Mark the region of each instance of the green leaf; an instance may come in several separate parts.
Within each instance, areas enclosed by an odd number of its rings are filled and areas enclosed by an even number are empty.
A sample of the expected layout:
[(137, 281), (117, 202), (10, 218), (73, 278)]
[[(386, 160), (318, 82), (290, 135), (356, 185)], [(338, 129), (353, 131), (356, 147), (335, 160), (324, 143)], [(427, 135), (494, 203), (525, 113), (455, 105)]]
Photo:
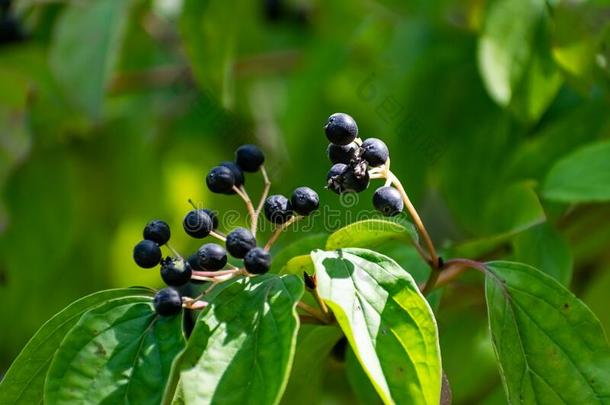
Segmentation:
[(514, 256), (516, 261), (527, 263), (539, 269), (545, 273), (553, 277), (565, 286), (569, 286), (572, 275), (572, 270), (573, 260), (569, 245), (563, 236), (547, 223), (532, 228), (516, 236), (513, 242)]
[[(303, 284), (296, 276), (263, 275), (254, 278), (240, 279), (223, 289), (199, 318), (185, 351), (176, 362), (176, 369), (180, 376), (181, 395), (185, 404), (206, 403), (241, 404), (245, 403), (268, 404), (278, 403), (287, 382), (294, 355), (298, 326), (296, 304), (303, 293)], [(168, 391), (166, 399), (173, 394)]]
[(246, 28), (241, 24), (234, 24), (235, 21), (247, 18), (247, 5), (242, 2), (228, 8), (224, 2), (207, 0), (185, 0), (180, 21), (180, 30), (187, 53), (189, 57), (195, 78), (202, 89), (207, 91), (214, 97), (221, 96), (223, 107), (230, 107), (233, 103), (233, 96), (234, 71), (233, 64), (237, 46), (238, 30)]
[(552, 167), (546, 177), (542, 191), (544, 197), (550, 200), (569, 203), (595, 202), (610, 201), (610, 141), (605, 141), (586, 146), (570, 154), (559, 161)]
[(341, 249), (333, 252), (313, 251), (312, 256), (317, 276), (319, 293), (332, 310), (357, 357), (381, 398), (387, 403), (438, 404), (440, 399), (441, 381), (441, 361), (436, 323), (431, 309), (411, 276), (390, 258), (365, 249)]
[(52, 359), (63, 338), (85, 312), (105, 302), (116, 298), (134, 295), (151, 295), (151, 290), (144, 288), (130, 288), (126, 289), (116, 289), (97, 292), (79, 299), (55, 315), (44, 324), (29, 341), (15, 360), (0, 383), (0, 403), (23, 404), (41, 403), (43, 398), (43, 392), (45, 377)]
[(184, 347), (181, 316), (161, 317), (156, 314), (150, 297), (131, 296), (112, 300), (85, 313), (79, 321), (70, 331), (62, 342), (53, 359), (46, 379), (44, 399), (46, 403), (61, 404), (83, 403), (87, 404), (120, 403), (158, 404), (174, 358)]
[(486, 295), (493, 343), (500, 365), (500, 369), (509, 403), (528, 403), (551, 404), (564, 403), (601, 404), (610, 402), (610, 350), (600, 323), (588, 307), (554, 279), (528, 265), (510, 262), (487, 262)]
[(544, 0), (498, 0), (491, 3), (488, 9), (479, 43), (478, 55), (479, 67), (489, 94), (499, 104), (509, 108), (524, 122), (536, 122), (546, 110), (558, 92), (563, 82), (563, 78), (550, 53), (550, 36), (551, 28), (547, 16)]
[(282, 399), (282, 403), (293, 405), (306, 405), (320, 402), (319, 396), (322, 386), (325, 370), (325, 365), (332, 349), (343, 335), (342, 331), (335, 326), (302, 325), (299, 330), (297, 341), (296, 352), (292, 369), (286, 389)]
[(56, 24), (49, 57), (52, 71), (68, 97), (78, 106), (88, 113), (91, 118), (100, 119), (105, 90), (111, 74), (117, 60), (125, 30), (131, 1), (125, 0), (98, 0), (82, 2), (70, 2)]
[(345, 365), (347, 378), (351, 388), (361, 404), (365, 405), (379, 404), (383, 403), (376, 392), (367, 375), (358, 361), (352, 349), (348, 347), (346, 351)]
[(278, 272), (293, 258), (300, 255), (308, 255), (313, 249), (323, 248), (329, 235), (321, 232), (321, 234), (308, 235), (288, 245), (278, 252), (273, 254), (273, 258), (271, 272)]
[(348, 247), (361, 247), (372, 248), (381, 244), (389, 240), (403, 240), (409, 244), (413, 239), (417, 240), (417, 234), (412, 224), (405, 221), (404, 224), (399, 222), (379, 219), (370, 219), (352, 223), (336, 231), (328, 237), (326, 244), (326, 249), (331, 250)]
[(302, 255), (294, 257), (290, 260), (285, 265), (280, 272), (280, 274), (290, 274), (295, 275), (299, 277), (303, 277), (303, 273), (305, 272), (311, 275), (315, 272), (312, 260), (310, 255)]

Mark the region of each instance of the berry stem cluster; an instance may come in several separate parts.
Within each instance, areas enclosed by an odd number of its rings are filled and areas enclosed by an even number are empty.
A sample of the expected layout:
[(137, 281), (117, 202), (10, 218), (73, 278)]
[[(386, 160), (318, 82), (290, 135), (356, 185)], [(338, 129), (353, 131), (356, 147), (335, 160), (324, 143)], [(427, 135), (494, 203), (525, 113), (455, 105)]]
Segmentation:
[[(250, 277), (268, 272), (271, 266), (270, 248), (288, 226), (318, 209), (319, 197), (315, 191), (307, 187), (300, 187), (294, 190), (290, 199), (280, 194), (268, 197), (271, 183), (263, 165), (264, 156), (261, 150), (254, 145), (243, 145), (237, 149), (235, 161), (226, 161), (211, 169), (204, 180), (209, 190), (215, 193), (239, 196), (245, 203), (250, 221), (250, 228), (237, 227), (226, 234), (219, 231), (219, 220), (216, 212), (210, 209), (198, 207), (191, 199), (187, 200), (193, 209), (186, 214), (183, 221), (184, 232), (196, 239), (202, 239), (210, 236), (222, 242), (225, 246), (215, 243), (205, 243), (185, 260), (174, 248), (168, 245), (170, 237), (170, 229), (168, 224), (161, 220), (153, 220), (146, 225), (143, 233), (144, 239), (135, 246), (133, 256), (136, 264), (144, 268), (151, 268), (160, 264), (160, 276), (169, 287), (159, 291), (155, 297), (155, 307), (160, 315), (168, 316), (177, 314), (182, 307), (193, 309), (201, 309), (207, 307), (207, 302), (200, 300), (218, 285), (236, 277)], [(264, 189), (256, 209), (245, 188), (245, 173), (261, 171), (264, 181)], [(259, 247), (255, 237), (261, 212), (275, 226), (275, 230), (263, 248)], [(197, 297), (181, 297), (177, 288), (191, 282), (210, 282), (209, 286)], [(243, 260), (243, 267), (238, 267), (228, 263), (228, 255)], [(172, 255), (163, 259), (160, 246), (167, 245)]]
[(333, 164), (327, 176), (327, 188), (339, 194), (354, 192), (361, 192), (367, 188), (371, 179), (384, 179), (386, 184), (376, 190), (373, 199), (373, 204), (378, 211), (387, 216), (394, 216), (406, 209), (413, 221), (418, 233), (423, 241), (426, 251), (421, 247), (418, 241), (413, 241), (415, 247), (419, 254), (430, 267), (431, 271), (428, 279), (421, 291), (426, 294), (433, 289), (443, 267), (443, 262), (437, 253), (432, 240), (423, 222), (401, 182), (390, 169), (390, 162), (389, 151), (384, 142), (376, 138), (369, 138), (362, 141), (358, 136), (358, 126), (352, 117), (344, 113), (336, 113), (330, 116), (324, 128), (326, 135), (330, 142), (326, 152)]

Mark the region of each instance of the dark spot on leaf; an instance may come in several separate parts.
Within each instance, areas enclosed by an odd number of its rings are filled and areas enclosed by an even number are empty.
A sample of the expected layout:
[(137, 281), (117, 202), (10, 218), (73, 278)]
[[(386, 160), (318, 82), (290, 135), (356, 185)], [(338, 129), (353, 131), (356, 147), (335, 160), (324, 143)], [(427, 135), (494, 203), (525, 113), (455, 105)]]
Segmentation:
[(568, 303), (566, 303), (563, 305), (564, 309), (568, 309), (570, 307)]
[(95, 353), (97, 356), (104, 357), (108, 354), (107, 353), (103, 346), (99, 343), (98, 342), (94, 342), (96, 346), (96, 350)]

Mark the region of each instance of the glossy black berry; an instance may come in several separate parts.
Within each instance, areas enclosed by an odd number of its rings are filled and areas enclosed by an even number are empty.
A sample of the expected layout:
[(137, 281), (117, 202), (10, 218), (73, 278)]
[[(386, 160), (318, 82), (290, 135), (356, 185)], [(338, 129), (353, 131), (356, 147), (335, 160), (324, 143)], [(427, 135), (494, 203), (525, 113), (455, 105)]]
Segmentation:
[(354, 119), (346, 113), (335, 113), (330, 116), (324, 128), (327, 137), (330, 142), (339, 145), (346, 145), (354, 141), (358, 134), (358, 128)]
[(361, 146), (362, 150), (362, 158), (367, 161), (369, 165), (373, 167), (377, 167), (383, 165), (387, 160), (389, 156), (389, 151), (385, 143), (379, 139), (375, 138), (368, 138), (363, 142)]
[(337, 163), (332, 166), (329, 171), (327, 175), (327, 188), (335, 193), (340, 194), (342, 189), (343, 175), (348, 168), (346, 164), (341, 163)]
[(192, 272), (190, 265), (182, 258), (175, 259), (170, 257), (168, 257), (161, 261), (161, 269), (160, 271), (161, 277), (166, 284), (170, 286), (181, 286), (189, 282), (191, 278)]
[(165, 222), (161, 220), (153, 220), (148, 223), (145, 227), (143, 233), (144, 239), (153, 241), (160, 245), (167, 243), (171, 236), (169, 225)]
[(360, 192), (365, 190), (368, 186), (370, 181), (370, 177), (366, 169), (366, 162), (364, 167), (360, 164), (353, 166), (342, 164), (334, 164), (327, 176), (327, 188), (332, 191), (338, 194), (349, 192)]
[(153, 303), (156, 313), (162, 316), (171, 316), (176, 315), (180, 313), (182, 308), (182, 299), (179, 293), (175, 288), (167, 287), (157, 292), (153, 299)]
[(386, 216), (394, 216), (399, 214), (403, 210), (404, 206), (402, 198), (400, 194), (395, 188), (389, 186), (385, 186), (377, 189), (373, 196), (373, 204), (376, 209)]
[(158, 244), (150, 240), (142, 240), (134, 247), (133, 256), (134, 260), (138, 266), (145, 268), (150, 268), (154, 267), (160, 263), (162, 256), (161, 250)]
[(220, 270), (226, 265), (227, 261), (227, 254), (225, 249), (221, 246), (217, 244), (213, 243), (208, 243), (203, 245), (198, 249), (197, 253), (199, 261), (200, 266), (207, 270)]
[(204, 211), (204, 212), (209, 216), (212, 221), (213, 229), (214, 230), (218, 228), (219, 223), (218, 216), (216, 212), (210, 209), (204, 209), (206, 208), (200, 210)]
[(350, 192), (355, 192), (359, 193), (367, 189), (370, 181), (370, 175), (365, 171), (359, 175), (352, 167), (348, 167), (348, 168), (343, 174), (343, 180), (341, 185), (342, 189), (341, 193)]
[(187, 262), (192, 270), (199, 271), (204, 271), (205, 269), (200, 265), (199, 258), (197, 252), (195, 252), (188, 257)]
[(360, 148), (354, 141), (346, 145), (329, 144), (327, 150), (327, 154), (330, 160), (333, 164), (340, 163), (348, 164), (353, 160), (357, 159), (359, 152)]
[(229, 161), (224, 161), (226, 162), (221, 162), (219, 166), (227, 167), (232, 172), (234, 179), (235, 186), (239, 187), (245, 183), (245, 178), (242, 170), (236, 163)]
[(256, 274), (262, 274), (266, 273), (269, 269), (271, 265), (271, 255), (266, 251), (259, 247), (255, 247), (248, 252), (244, 258), (244, 265), (246, 269), (249, 273)]
[(202, 209), (199, 209), (188, 212), (183, 221), (183, 226), (186, 233), (192, 237), (201, 239), (209, 235), (213, 228), (213, 222), (209, 215)]
[(247, 144), (239, 147), (236, 151), (236, 163), (243, 171), (250, 172), (256, 172), (264, 162), (264, 154), (256, 145)]
[(289, 220), (292, 216), (293, 212), (290, 201), (286, 197), (282, 195), (272, 195), (265, 200), (264, 207), (264, 213), (266, 218), (271, 222), (277, 224), (282, 224)]
[(319, 196), (315, 191), (308, 187), (299, 187), (293, 191), (291, 198), (291, 207), (297, 214), (305, 216), (318, 209), (319, 205)]
[(206, 182), (207, 186), (212, 192), (217, 193), (229, 194), (234, 193), (233, 188), (235, 181), (233, 173), (230, 169), (225, 166), (217, 166), (212, 168), (206, 177)]
[(226, 238), (226, 246), (227, 250), (233, 257), (238, 258), (242, 258), (252, 249), (256, 246), (256, 240), (253, 234), (246, 228), (238, 227), (228, 234)]
[(330, 180), (335, 177), (342, 175), (344, 172), (349, 167), (345, 164), (341, 163), (337, 163), (332, 166), (329, 171), (327, 175), (327, 180)]

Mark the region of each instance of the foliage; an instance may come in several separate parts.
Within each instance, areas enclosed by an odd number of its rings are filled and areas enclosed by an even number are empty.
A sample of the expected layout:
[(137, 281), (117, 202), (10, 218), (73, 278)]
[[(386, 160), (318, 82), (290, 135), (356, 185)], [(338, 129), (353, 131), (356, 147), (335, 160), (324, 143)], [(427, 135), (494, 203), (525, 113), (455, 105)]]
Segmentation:
[[(241, 1), (233, 6), (217, 0), (149, 1), (141, 0), (53, 1), (13, 0), (10, 11), (23, 29), (23, 35), (0, 44), (0, 275), (0, 376), (0, 403), (131, 401), (285, 403), (353, 402), (438, 403), (441, 398), (441, 374), (446, 373), (455, 403), (606, 403), (610, 401), (607, 296), (610, 287), (609, 170), (610, 9), (605, 1), (488, 0), (484, 1), (284, 1), (278, 16), (269, 12), (268, 1)], [(245, 141), (265, 148), (270, 176), (281, 193), (306, 183), (319, 191), (322, 206), (340, 215), (312, 217), (305, 232), (289, 235), (273, 249), (274, 264), (270, 275), (234, 280), (216, 292), (198, 318), (188, 341), (182, 333), (191, 318), (159, 318), (153, 313), (150, 290), (128, 285), (160, 285), (159, 274), (137, 270), (126, 247), (141, 238), (141, 224), (155, 215), (179, 224), (191, 198), (223, 211), (237, 211), (239, 201), (207, 193), (203, 171)], [(392, 169), (403, 181), (445, 260), (464, 256), (477, 261), (482, 275), (448, 266), (461, 274), (424, 297), (419, 290), (431, 273), (412, 243), (419, 235), (403, 215), (391, 222), (370, 215), (370, 189), (352, 201), (322, 191), (327, 164), (320, 128), (325, 117), (340, 109), (357, 117), (361, 133), (384, 139), (392, 152)], [(315, 307), (317, 301), (303, 288), (302, 273), (317, 274), (319, 294), (337, 320), (328, 326), (300, 323), (299, 300)], [(176, 232), (171, 240), (184, 251), (196, 249), (194, 242)], [(220, 228), (247, 224), (244, 217), (225, 218)], [(263, 186), (253, 181), (248, 191), (255, 194)]]

